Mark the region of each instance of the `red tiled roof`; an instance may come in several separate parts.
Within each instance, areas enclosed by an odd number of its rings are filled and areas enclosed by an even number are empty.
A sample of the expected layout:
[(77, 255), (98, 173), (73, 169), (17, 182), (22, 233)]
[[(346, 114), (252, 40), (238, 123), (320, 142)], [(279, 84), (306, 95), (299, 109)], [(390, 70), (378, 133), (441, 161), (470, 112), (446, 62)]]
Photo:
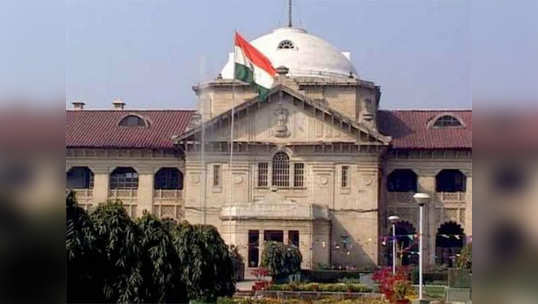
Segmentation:
[[(72, 148), (76, 147), (83, 148), (144, 148), (165, 149), (174, 147), (171, 137), (174, 135), (179, 135), (183, 133), (188, 125), (194, 112), (190, 110), (66, 110), (65, 146)], [(120, 127), (118, 124), (121, 119), (130, 114), (136, 114), (149, 121), (149, 127), (145, 128), (141, 127)]]
[[(380, 133), (393, 137), (391, 144), (393, 148), (398, 149), (472, 149), (472, 110), (382, 110), (378, 112), (377, 119)], [(463, 128), (446, 127), (444, 128), (431, 128), (428, 126), (430, 121), (444, 113), (451, 114), (461, 119), (465, 125)]]

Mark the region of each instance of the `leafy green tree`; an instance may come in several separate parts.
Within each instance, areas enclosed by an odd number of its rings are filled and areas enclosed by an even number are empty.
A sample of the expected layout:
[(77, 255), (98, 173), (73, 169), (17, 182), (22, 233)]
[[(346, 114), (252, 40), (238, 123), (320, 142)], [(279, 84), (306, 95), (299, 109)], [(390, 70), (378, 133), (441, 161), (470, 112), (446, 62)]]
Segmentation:
[(172, 302), (187, 302), (185, 286), (181, 280), (181, 271), (182, 267), (175, 249), (170, 231), (170, 225), (175, 225), (174, 221), (163, 223), (156, 217), (146, 212), (142, 217), (136, 221), (141, 233), (140, 243), (142, 255), (142, 274), (144, 281), (142, 288), (142, 295), (145, 302), (153, 303)]
[(300, 267), (302, 260), (302, 256), (299, 250), (296, 246), (288, 245), (278, 242), (270, 241), (265, 243), (263, 252), (262, 253), (262, 257), (261, 266), (268, 268), (274, 277), (281, 278), (291, 274), (294, 274), (300, 271)]
[(141, 291), (143, 285), (141, 249), (139, 242), (141, 238), (141, 234), (138, 228), (128, 215), (119, 200), (101, 205), (92, 213), (90, 217), (94, 224), (96, 232), (98, 245), (101, 249), (105, 260), (103, 267), (103, 291), (106, 301), (110, 302), (129, 303), (138, 303), (143, 301), (143, 295)]
[(472, 243), (468, 243), (462, 250), (456, 260), (456, 266), (458, 269), (462, 269), (471, 270), (472, 268)]
[(101, 250), (98, 245), (96, 232), (92, 222), (86, 211), (77, 205), (75, 194), (71, 191), (66, 197), (66, 235), (67, 281), (67, 302), (100, 302), (104, 300), (101, 288), (101, 282), (104, 274), (100, 271), (103, 265), (103, 260), (101, 257)]
[(182, 278), (186, 285), (188, 297), (190, 299), (211, 302), (215, 301), (218, 297), (231, 296), (235, 291), (234, 271), (231, 257), (227, 246), (219, 234), (215, 227), (207, 225), (193, 225), (183, 222), (175, 228), (172, 234), (174, 237), (174, 244), (180, 260), (180, 264), (183, 265), (182, 272)]

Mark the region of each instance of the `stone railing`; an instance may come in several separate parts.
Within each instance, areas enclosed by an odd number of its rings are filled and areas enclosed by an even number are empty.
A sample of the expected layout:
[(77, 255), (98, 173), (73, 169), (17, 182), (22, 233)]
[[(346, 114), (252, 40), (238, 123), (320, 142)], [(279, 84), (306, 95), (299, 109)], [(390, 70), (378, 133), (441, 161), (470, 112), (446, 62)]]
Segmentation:
[(438, 192), (437, 195), (439, 201), (444, 202), (464, 202), (466, 199), (466, 192)]
[(183, 195), (182, 190), (177, 190), (159, 189), (155, 189), (153, 193), (153, 197), (155, 201), (155, 199), (162, 200), (181, 200), (183, 199)]
[(69, 189), (75, 193), (75, 195), (76, 199), (79, 206), (87, 210), (88, 210), (94, 206), (93, 197), (93, 189)]
[(136, 189), (110, 189), (109, 192), (109, 198), (114, 199), (124, 199), (122, 198), (131, 199), (136, 199), (138, 190)]
[(132, 217), (138, 217), (137, 210), (137, 197), (138, 193), (137, 189), (110, 189), (107, 197), (111, 200), (120, 200), (127, 211), (128, 214)]
[(412, 192), (387, 192), (387, 198), (389, 202), (402, 203), (413, 203), (414, 201), (413, 197), (414, 193)]
[(153, 193), (153, 214), (161, 218), (172, 218), (178, 220), (182, 219), (184, 214), (183, 207), (183, 194), (182, 190), (155, 189)]

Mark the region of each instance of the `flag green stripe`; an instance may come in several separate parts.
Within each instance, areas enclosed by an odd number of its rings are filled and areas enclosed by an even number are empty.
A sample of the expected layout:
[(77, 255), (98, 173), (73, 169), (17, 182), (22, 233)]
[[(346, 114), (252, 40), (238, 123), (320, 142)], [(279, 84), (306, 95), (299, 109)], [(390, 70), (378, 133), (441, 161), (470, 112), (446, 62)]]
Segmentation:
[(258, 85), (256, 85), (258, 94), (259, 94), (259, 98), (263, 101), (265, 100), (270, 90), (262, 86)]
[(253, 72), (251, 69), (244, 65), (237, 63), (235, 63), (235, 67), (234, 78), (248, 83), (253, 83), (254, 81), (254, 77)]

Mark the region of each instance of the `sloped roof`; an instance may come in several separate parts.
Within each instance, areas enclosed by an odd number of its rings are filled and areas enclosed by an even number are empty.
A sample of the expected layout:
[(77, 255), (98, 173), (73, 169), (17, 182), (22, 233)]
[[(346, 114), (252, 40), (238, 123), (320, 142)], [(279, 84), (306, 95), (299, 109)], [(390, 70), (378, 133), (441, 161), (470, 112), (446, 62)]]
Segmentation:
[[(400, 149), (472, 149), (472, 110), (379, 110), (377, 116), (379, 132), (392, 137), (391, 148)], [(460, 119), (463, 123), (465, 127), (456, 127), (434, 128), (430, 126), (432, 120), (444, 114), (450, 114)]]
[[(65, 146), (71, 148), (77, 147), (82, 148), (138, 148), (165, 149), (174, 147), (171, 136), (183, 133), (189, 124), (194, 111), (188, 110), (66, 110)], [(148, 127), (129, 127), (119, 126), (120, 120), (130, 114), (137, 115), (150, 123)]]

